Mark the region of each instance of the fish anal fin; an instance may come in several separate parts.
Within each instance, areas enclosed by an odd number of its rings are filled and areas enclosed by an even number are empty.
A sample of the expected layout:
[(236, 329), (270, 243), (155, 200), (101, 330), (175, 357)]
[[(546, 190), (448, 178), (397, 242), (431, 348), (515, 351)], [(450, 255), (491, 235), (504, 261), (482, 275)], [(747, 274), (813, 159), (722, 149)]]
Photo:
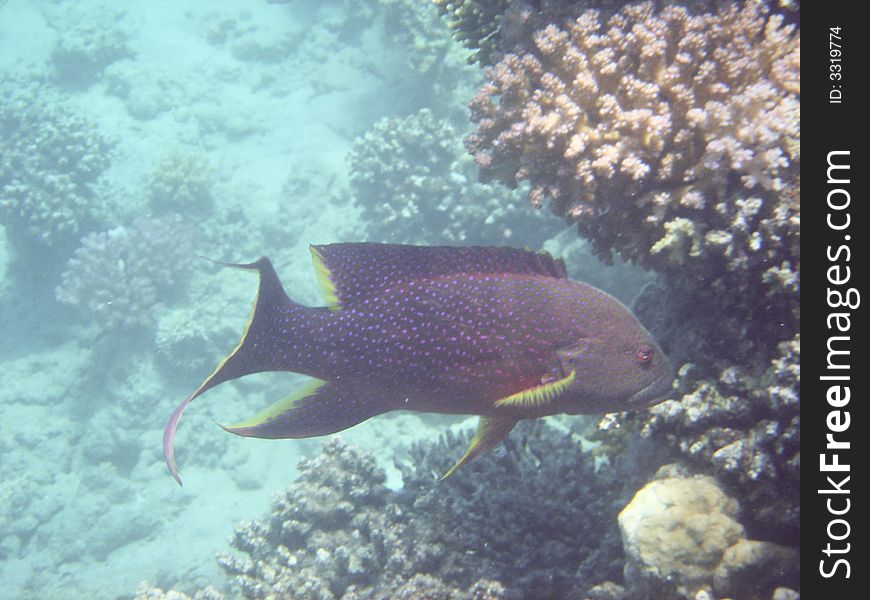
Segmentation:
[(529, 388), (518, 392), (496, 401), (494, 405), (499, 408), (504, 408), (508, 407), (530, 409), (541, 407), (546, 405), (563, 395), (575, 380), (577, 372), (572, 370), (568, 375), (562, 378)]
[(511, 417), (480, 417), (476, 433), (472, 439), (468, 449), (463, 457), (441, 477), (442, 481), (453, 474), (460, 467), (490, 450), (499, 444), (515, 426), (519, 420)]
[(227, 431), (240, 436), (270, 439), (302, 438), (326, 435), (346, 429), (392, 408), (382, 394), (367, 392), (365, 386), (342, 385), (315, 379), (288, 396), (264, 409), (251, 418), (239, 423), (220, 426)]

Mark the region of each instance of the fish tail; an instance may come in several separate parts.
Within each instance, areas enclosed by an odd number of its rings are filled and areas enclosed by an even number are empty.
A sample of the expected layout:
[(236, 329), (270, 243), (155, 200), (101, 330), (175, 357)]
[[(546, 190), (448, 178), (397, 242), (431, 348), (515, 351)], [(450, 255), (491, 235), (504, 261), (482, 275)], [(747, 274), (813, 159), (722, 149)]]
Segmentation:
[(254, 373), (273, 370), (288, 370), (287, 366), (276, 362), (281, 358), (286, 358), (286, 353), (276, 351), (276, 344), (281, 343), (281, 338), (276, 339), (275, 330), (277, 325), (292, 332), (295, 319), (302, 317), (306, 308), (292, 301), (286, 293), (270, 260), (265, 256), (254, 262), (242, 264), (228, 263), (207, 259), (219, 265), (259, 272), (259, 285), (256, 300), (250, 317), (239, 344), (216, 368), (195, 391), (174, 410), (165, 427), (163, 444), (166, 463), (176, 482), (182, 483), (174, 458), (174, 445), (177, 429), (183, 414), (190, 402), (210, 389), (224, 382)]

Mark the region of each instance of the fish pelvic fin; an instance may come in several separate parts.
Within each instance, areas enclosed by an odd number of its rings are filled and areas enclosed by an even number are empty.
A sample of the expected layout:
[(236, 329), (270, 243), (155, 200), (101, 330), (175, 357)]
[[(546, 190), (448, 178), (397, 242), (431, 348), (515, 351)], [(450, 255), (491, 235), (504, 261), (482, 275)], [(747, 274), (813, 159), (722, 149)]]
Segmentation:
[(295, 305), (286, 294), (271, 262), (267, 257), (263, 257), (253, 263), (229, 263), (209, 259), (205, 259), (218, 265), (258, 272), (260, 279), (256, 300), (240, 342), (230, 354), (222, 360), (205, 381), (174, 410), (165, 427), (163, 439), (164, 457), (170, 472), (181, 486), (182, 482), (174, 455), (174, 447), (177, 429), (188, 405), (196, 398), (218, 384), (250, 374), (270, 370), (274, 366), (269, 364), (270, 348), (269, 331), (273, 324), (280, 307), (288, 305)]
[(568, 375), (560, 379), (532, 387), (510, 395), (495, 402), (495, 406), (501, 408), (507, 407), (516, 408), (535, 408), (543, 406), (555, 400), (563, 394), (574, 383), (576, 376), (576, 371), (572, 370)]
[(392, 404), (385, 402), (383, 394), (366, 391), (365, 385), (340, 384), (314, 379), (287, 397), (271, 405), (245, 421), (230, 425), (220, 425), (224, 430), (240, 436), (271, 439), (304, 438), (331, 434), (351, 427), (374, 416), (392, 409)]
[(511, 417), (480, 417), (477, 430), (471, 441), (469, 448), (463, 457), (440, 478), (441, 481), (449, 477), (459, 468), (495, 447), (507, 436), (519, 420)]

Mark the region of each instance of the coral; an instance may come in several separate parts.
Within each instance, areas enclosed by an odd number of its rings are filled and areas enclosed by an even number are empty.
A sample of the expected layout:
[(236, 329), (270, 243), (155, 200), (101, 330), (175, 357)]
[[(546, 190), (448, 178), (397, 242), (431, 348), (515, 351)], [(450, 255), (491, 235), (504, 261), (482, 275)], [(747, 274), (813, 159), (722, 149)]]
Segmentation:
[[(437, 443), (413, 447), (408, 464), (400, 464), (405, 486), (396, 492), (384, 486), (385, 476), (371, 456), (364, 455), (336, 439), (328, 442), (318, 457), (300, 462), (300, 477), (296, 484), (274, 497), (270, 517), (238, 526), (232, 544), (246, 556), (221, 555), (219, 561), (247, 598), (283, 597), (293, 593), (312, 598), (412, 597), (455, 598), (558, 598), (603, 578), (618, 578), (622, 559), (615, 519), (622, 496), (622, 482), (595, 471), (592, 457), (580, 450), (570, 436), (538, 422), (521, 424), (506, 448), (471, 464), (443, 483), (436, 480), (453, 462), (457, 450), (471, 438), (469, 434), (445, 437)], [(408, 591), (423, 584), (429, 595), (414, 596)]]
[(457, 130), (446, 121), (437, 118), (426, 108), (409, 117), (382, 119), (368, 132), (356, 140), (350, 156), (351, 188), (369, 223), (370, 234), (378, 240), (394, 242), (443, 242), (503, 243), (515, 234), (528, 245), (539, 245), (547, 236), (547, 222), (528, 210), (517, 196), (476, 182), (473, 164), (465, 159), (457, 142)]
[(206, 303), (197, 303), (196, 305), (168, 309), (162, 312), (157, 319), (155, 337), (157, 356), (161, 363), (178, 373), (190, 373), (213, 367), (214, 357), (222, 354), (237, 341), (237, 331), (229, 324), (218, 311), (220, 306)]
[(220, 565), (233, 576), (245, 598), (300, 597), (348, 600), (367, 597), (500, 598), (499, 584), (478, 582), (462, 593), (432, 575), (446, 551), (415, 535), (419, 525), (395, 500), (395, 494), (384, 485), (385, 475), (371, 456), (362, 454), (336, 438), (325, 444), (322, 454), (313, 459), (299, 461), (300, 477), (297, 484), (274, 496), (271, 514), (267, 522), (257, 520), (237, 526), (232, 545), (248, 556), (244, 558), (223, 554), (219, 558)]
[(746, 540), (744, 528), (737, 520), (740, 508), (736, 500), (725, 493), (714, 478), (707, 476), (690, 476), (672, 464), (662, 468), (656, 478), (641, 489), (618, 516), (626, 553), (625, 590), (627, 598), (658, 598), (664, 600), (676, 600), (717, 597), (756, 598), (770, 597), (782, 585), (797, 585), (799, 568), (798, 551), (769, 542)]
[[(598, 11), (588, 11), (562, 28), (550, 24), (533, 34), (534, 47), (525, 52), (508, 54), (486, 72), (488, 80), (470, 105), (478, 129), (465, 140), (485, 180), (498, 180), (512, 188), (528, 180), (531, 203), (539, 207), (549, 200), (553, 211), (574, 223), (602, 257), (609, 259), (615, 250), (625, 259), (666, 274), (661, 285), (670, 293), (682, 295), (710, 313), (741, 323), (736, 329), (720, 326), (695, 347), (671, 349), (689, 354), (715, 355), (714, 343), (739, 353), (742, 339), (769, 340), (759, 353), (743, 357), (742, 364), (766, 364), (776, 343), (796, 332), (799, 319), (800, 222), (799, 131), (799, 31), (757, 1), (723, 4), (716, 13), (694, 13), (673, 4), (656, 13), (652, 3), (627, 6), (604, 22)], [(683, 313), (674, 310), (669, 319), (679, 323)]]
[(712, 477), (703, 476), (694, 478), (668, 477), (652, 481), (640, 490), (618, 516), (626, 557), (625, 578), (630, 597), (662, 599), (692, 597), (695, 592), (712, 582), (715, 568), (728, 548), (745, 537), (743, 528), (735, 519), (738, 512), (738, 503), (723, 492)]
[(470, 60), (481, 61), (485, 62), (496, 47), (492, 40), (499, 30), (499, 23), (510, 3), (506, 0), (433, 0), (437, 6), (439, 14), (446, 18), (448, 25), (453, 31), (453, 37), (467, 47), (476, 51)]
[(152, 207), (158, 213), (172, 212), (188, 216), (201, 216), (212, 208), (214, 201), (214, 189), (217, 182), (217, 172), (204, 157), (178, 150), (167, 153), (154, 167), (147, 183), (147, 193)]
[(82, 239), (81, 245), (69, 261), (56, 292), (57, 299), (63, 303), (77, 306), (86, 311), (105, 329), (127, 329), (139, 326), (150, 326), (154, 321), (157, 308), (169, 293), (174, 291), (193, 256), (193, 229), (176, 215), (159, 218), (138, 219), (129, 227), (120, 226), (105, 232), (93, 233)]
[(580, 0), (568, 1), (532, 0), (521, 2), (511, 2), (507, 0), (433, 0), (441, 16), (445, 18), (454, 38), (473, 52), (468, 58), (469, 62), (477, 62), (483, 65), (492, 65), (508, 52), (518, 52), (531, 46), (531, 33), (549, 24), (560, 23), (579, 14), (583, 9), (598, 5), (607, 6), (619, 4), (613, 0)]
[[(535, 34), (536, 51), (521, 55), (509, 54), (487, 72), (488, 81), (471, 104), (473, 119), (479, 126), (466, 142), (486, 179), (497, 179), (513, 187), (520, 180), (531, 181), (530, 198), (536, 206), (551, 198), (555, 211), (572, 218), (593, 218), (604, 209), (624, 215), (642, 225), (647, 217), (661, 226), (671, 215), (700, 210), (716, 201), (715, 189), (724, 186), (733, 171), (747, 189), (781, 190), (789, 170), (799, 158), (799, 39), (778, 15), (767, 18), (762, 6), (751, 1), (744, 7), (729, 4), (717, 14), (692, 15), (684, 8), (670, 5), (655, 15), (652, 3), (628, 6), (603, 25), (597, 11), (588, 11), (563, 30), (551, 24)], [(654, 196), (667, 193), (667, 202)]]
[(129, 56), (131, 52), (127, 46), (129, 34), (120, 26), (124, 13), (113, 9), (96, 11), (84, 10), (74, 5), (59, 10), (59, 14), (51, 16), (49, 20), (60, 33), (51, 54), (51, 61), (55, 77), (62, 84), (79, 87), (90, 85), (98, 81), (107, 67), (114, 62)]
[(134, 600), (222, 600), (226, 597), (220, 591), (210, 586), (191, 595), (186, 594), (175, 590), (164, 590), (157, 587), (150, 586), (147, 582), (143, 582), (137, 590)]
[(389, 37), (406, 49), (408, 64), (417, 75), (433, 72), (441, 68), (445, 57), (452, 47), (449, 39), (444, 38), (435, 8), (431, 3), (412, 0), (382, 0), (379, 4), (379, 8), (383, 15), (384, 34)]
[[(457, 448), (466, 447), (470, 435), (453, 436), (449, 434), (436, 444), (416, 445), (411, 449), (410, 466), (402, 466), (406, 502), (414, 515), (424, 515), (430, 523), (428, 536), (449, 550), (440, 569), (443, 577), (464, 581), (480, 575), (500, 581), (510, 590), (519, 592), (520, 597), (561, 598), (601, 580), (618, 578), (622, 559), (615, 519), (623, 498), (625, 481), (605, 471), (596, 471), (593, 457), (581, 449), (570, 433), (562, 433), (541, 420), (521, 423), (500, 449), (487, 459), (470, 463), (440, 484), (432, 485), (454, 462)], [(472, 565), (467, 562), (467, 555), (475, 556)]]
[(774, 593), (783, 583), (796, 588), (799, 582), (799, 555), (796, 550), (768, 542), (742, 540), (726, 550), (714, 573), (714, 588), (721, 597), (762, 597)]
[(728, 486), (744, 508), (743, 522), (752, 538), (786, 544), (794, 544), (799, 536), (800, 430), (800, 339), (798, 335), (792, 340), (780, 343), (778, 353), (762, 376), (752, 376), (744, 369), (732, 366), (723, 370), (717, 380), (705, 378), (702, 370), (686, 364), (680, 369), (678, 381), (679, 399), (666, 401), (642, 413), (617, 416), (618, 428), (609, 423), (590, 436), (612, 446), (608, 454), (626, 453), (626, 446), (641, 441), (689, 465), (696, 471), (713, 475)]
[(0, 85), (0, 223), (6, 226), (8, 240), (22, 256), (34, 250), (71, 245), (93, 222), (92, 212), (94, 203), (93, 186), (109, 166), (111, 143), (88, 121), (60, 105), (46, 103), (43, 89), (11, 80), (1, 80)]

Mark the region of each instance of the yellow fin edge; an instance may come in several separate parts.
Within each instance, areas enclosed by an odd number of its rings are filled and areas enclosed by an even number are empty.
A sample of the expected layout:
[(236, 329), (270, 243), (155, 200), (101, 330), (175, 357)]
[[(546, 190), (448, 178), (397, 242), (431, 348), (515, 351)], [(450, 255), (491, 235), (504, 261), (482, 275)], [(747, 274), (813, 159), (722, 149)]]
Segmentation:
[(313, 395), (328, 382), (320, 379), (313, 379), (286, 397), (279, 401), (272, 404), (245, 421), (229, 425), (221, 425), (222, 428), (227, 429), (249, 428), (258, 426), (285, 413), (293, 408), (298, 401)]
[(495, 402), (495, 407), (507, 407), (505, 406), (528, 408), (538, 407), (552, 401), (567, 390), (568, 387), (575, 381), (576, 375), (576, 371), (572, 370), (568, 375), (558, 380), (530, 388), (516, 393), (501, 399)]
[(455, 471), (468, 462), (490, 450), (504, 439), (519, 420), (508, 417), (480, 417), (477, 430), (469, 445), (468, 449), (461, 459), (438, 480), (443, 481), (452, 475)]
[(309, 246), (316, 277), (324, 299), (328, 307), (332, 310), (336, 310), (340, 309), (340, 303), (336, 291), (336, 287), (332, 279), (332, 275), (330, 269), (326, 266), (326, 262), (322, 254), (313, 246)]

